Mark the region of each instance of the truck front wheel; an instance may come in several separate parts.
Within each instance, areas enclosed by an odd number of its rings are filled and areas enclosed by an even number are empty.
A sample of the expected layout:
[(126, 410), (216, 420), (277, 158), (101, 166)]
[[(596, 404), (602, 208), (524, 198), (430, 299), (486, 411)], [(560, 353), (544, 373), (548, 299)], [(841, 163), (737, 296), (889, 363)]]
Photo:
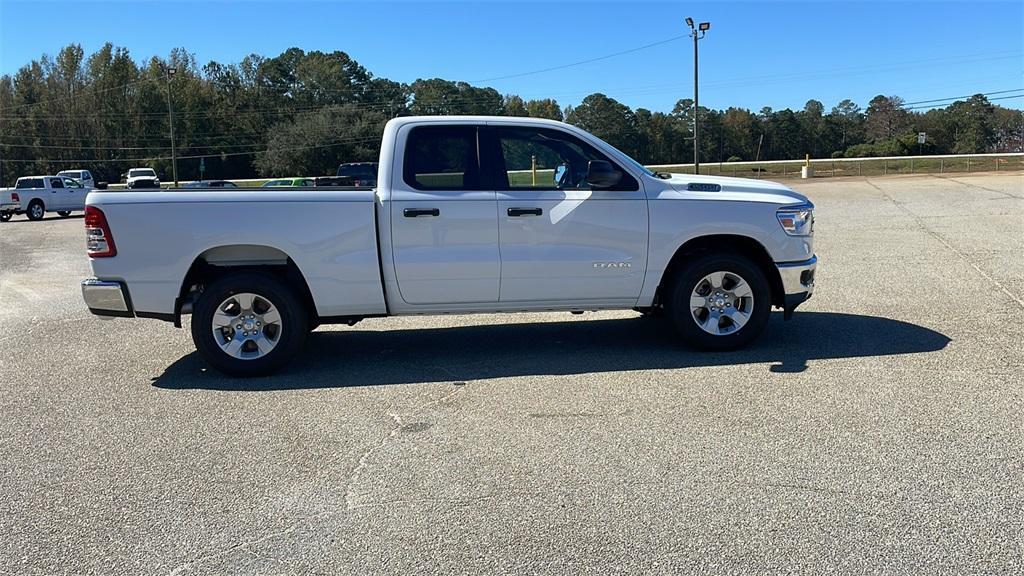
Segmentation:
[(700, 349), (716, 351), (731, 350), (743, 347), (763, 332), (769, 318), (771, 303), (769, 282), (757, 264), (739, 255), (702, 255), (689, 262), (674, 276), (669, 303), (669, 313), (677, 330), (687, 344)]
[(196, 303), (191, 326), (193, 341), (201, 356), (215, 369), (231, 376), (255, 376), (271, 374), (286, 365), (301, 349), (307, 333), (307, 316), (300, 301), (289, 287), (273, 276), (259, 273), (239, 273), (227, 276), (210, 284), (202, 293)]

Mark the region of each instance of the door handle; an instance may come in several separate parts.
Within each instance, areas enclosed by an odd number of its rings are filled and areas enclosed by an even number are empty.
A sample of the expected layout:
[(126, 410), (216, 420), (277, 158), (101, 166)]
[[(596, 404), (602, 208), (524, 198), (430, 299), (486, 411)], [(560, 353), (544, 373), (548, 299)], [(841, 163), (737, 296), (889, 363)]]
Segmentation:
[(438, 217), (440, 213), (439, 209), (435, 208), (405, 208), (403, 212), (404, 216), (408, 218), (414, 218), (424, 216)]
[(542, 215), (543, 211), (541, 208), (511, 208), (511, 207), (507, 209), (507, 213), (509, 217), (536, 216)]

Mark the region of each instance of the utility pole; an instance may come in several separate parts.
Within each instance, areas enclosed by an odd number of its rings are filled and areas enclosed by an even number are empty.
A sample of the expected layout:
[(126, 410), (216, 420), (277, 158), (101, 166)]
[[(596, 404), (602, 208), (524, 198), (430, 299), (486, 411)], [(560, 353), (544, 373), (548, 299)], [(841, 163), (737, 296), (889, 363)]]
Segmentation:
[(694, 109), (693, 113), (694, 129), (694, 174), (699, 174), (699, 109), (698, 86), (698, 40), (703, 38), (710, 27), (710, 22), (702, 22), (695, 29), (693, 19), (687, 16), (686, 23), (691, 29), (691, 37), (693, 38), (694, 52)]
[(176, 68), (172, 67), (165, 68), (166, 88), (167, 100), (169, 119), (171, 144), (172, 166), (172, 171), (175, 189), (179, 187), (176, 159), (173, 112), (170, 88), (170, 78), (176, 74)]

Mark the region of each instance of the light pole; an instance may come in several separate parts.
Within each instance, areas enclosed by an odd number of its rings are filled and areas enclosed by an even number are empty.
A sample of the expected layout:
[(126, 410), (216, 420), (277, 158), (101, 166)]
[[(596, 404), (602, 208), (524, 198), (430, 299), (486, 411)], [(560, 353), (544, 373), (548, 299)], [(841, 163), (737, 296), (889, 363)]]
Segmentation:
[(710, 27), (710, 22), (701, 22), (695, 29), (693, 19), (688, 17), (685, 22), (691, 29), (691, 37), (693, 38), (694, 52), (694, 111), (693, 115), (694, 127), (694, 173), (699, 175), (699, 110), (698, 87), (698, 40), (703, 38)]
[(171, 143), (172, 165), (172, 171), (175, 188), (179, 187), (176, 160), (176, 154), (174, 132), (173, 112), (170, 89), (170, 78), (176, 74), (176, 68), (172, 67), (165, 68), (166, 88), (168, 110), (169, 118)]

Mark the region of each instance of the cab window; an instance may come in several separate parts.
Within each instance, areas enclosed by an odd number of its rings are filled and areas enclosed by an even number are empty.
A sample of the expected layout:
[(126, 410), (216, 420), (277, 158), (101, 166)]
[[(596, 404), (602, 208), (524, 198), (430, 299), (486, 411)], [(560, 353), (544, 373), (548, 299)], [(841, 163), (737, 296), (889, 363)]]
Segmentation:
[(51, 187), (54, 188), (64, 188), (64, 185), (61, 178), (52, 178), (50, 179)]
[(527, 189), (542, 190), (591, 189), (586, 179), (590, 161), (608, 161), (623, 174), (621, 181), (613, 187), (603, 190), (634, 191), (639, 189), (638, 182), (608, 157), (589, 144), (570, 134), (555, 129), (523, 127), (507, 127), (495, 129), (498, 147), (497, 185), (499, 189), (516, 190)]
[(406, 184), (418, 190), (482, 190), (480, 174), (479, 159), (477, 153), (477, 129), (471, 126), (421, 126), (412, 129), (407, 139), (405, 151), (403, 175)]

